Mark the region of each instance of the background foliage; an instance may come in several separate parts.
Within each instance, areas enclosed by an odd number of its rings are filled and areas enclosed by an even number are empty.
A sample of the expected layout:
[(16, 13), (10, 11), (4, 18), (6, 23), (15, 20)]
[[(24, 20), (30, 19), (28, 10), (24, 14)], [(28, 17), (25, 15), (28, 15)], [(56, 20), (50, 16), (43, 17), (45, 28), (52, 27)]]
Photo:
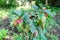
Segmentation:
[[(0, 23), (1, 21), (0, 25), (1, 29), (0, 31), (2, 31), (0, 33), (1, 37), (0, 35), (0, 40), (6, 39), (15, 40), (59, 40), (59, 38), (58, 38), (60, 34), (57, 33), (57, 31), (59, 27), (59, 26), (55, 19), (56, 14), (59, 14), (60, 12), (60, 8), (56, 7), (58, 5), (59, 7), (59, 4), (57, 4), (59, 0), (58, 1), (56, 0), (48, 0), (47, 4), (48, 2), (48, 5), (46, 5), (46, 0), (37, 0), (39, 1), (35, 0), (34, 1), (32, 0), (19, 0), (21, 1), (17, 0), (1, 0), (0, 3), (0, 7), (2, 7), (0, 10)], [(45, 16), (45, 12), (49, 13), (48, 14), (48, 16), (46, 20), (43, 24), (42, 20), (43, 21), (46, 19), (42, 18)], [(41, 8), (45, 7), (48, 9), (45, 11)], [(54, 2), (57, 1), (56, 3)], [(44, 28), (43, 26), (44, 23)], [(8, 38), (6, 37), (9, 36)], [(14, 7), (15, 5), (15, 9)], [(8, 6), (8, 10), (7, 8)], [(6, 29), (3, 29), (4, 28)]]

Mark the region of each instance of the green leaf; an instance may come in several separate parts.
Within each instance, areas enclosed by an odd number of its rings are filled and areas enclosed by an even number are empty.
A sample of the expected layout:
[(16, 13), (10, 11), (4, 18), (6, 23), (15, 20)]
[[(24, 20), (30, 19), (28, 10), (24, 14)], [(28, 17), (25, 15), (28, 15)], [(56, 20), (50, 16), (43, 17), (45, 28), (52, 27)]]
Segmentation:
[(36, 32), (36, 30), (35, 26), (31, 20), (30, 20), (28, 25), (30, 26), (30, 30), (32, 33)]
[(33, 37), (33, 40), (37, 40), (37, 38), (35, 37)]

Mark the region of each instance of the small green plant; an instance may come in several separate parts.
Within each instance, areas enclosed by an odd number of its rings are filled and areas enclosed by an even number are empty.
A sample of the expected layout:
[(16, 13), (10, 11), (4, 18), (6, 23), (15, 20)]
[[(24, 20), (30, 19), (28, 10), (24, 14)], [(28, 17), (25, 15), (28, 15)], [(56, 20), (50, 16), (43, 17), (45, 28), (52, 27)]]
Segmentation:
[[(40, 9), (38, 9), (38, 11), (35, 11), (34, 8), (31, 9), (28, 9), (28, 10), (13, 10), (12, 14), (14, 15), (14, 17), (12, 17), (12, 20), (13, 20), (12, 22), (13, 22), (14, 25), (13, 25), (13, 27), (17, 27), (18, 30), (17, 31), (19, 31), (22, 35), (17, 35), (15, 36), (16, 40), (19, 39), (19, 40), (22, 40), (22, 39), (25, 40), (25, 39), (28, 40), (28, 39), (31, 39), (31, 40), (48, 40), (45, 34), (46, 34), (47, 30), (49, 30), (50, 28), (52, 28), (53, 25), (55, 25), (56, 22), (53, 20), (53, 18), (55, 14), (53, 14), (53, 12), (51, 10), (46, 10), (46, 11)], [(48, 15), (47, 14), (45, 15), (45, 12), (47, 12), (48, 13)], [(21, 36), (23, 36), (22, 38)], [(21, 20), (21, 19), (23, 19)], [(21, 21), (23, 21), (21, 22)], [(46, 21), (44, 22), (44, 21)], [(52, 22), (53, 21), (53, 23)], [(23, 33), (25, 33), (23, 34)], [(26, 36), (28, 36), (26, 37)], [(43, 18), (44, 17), (44, 18)], [(50, 27), (51, 26), (51, 27)], [(27, 38), (28, 37), (28, 38)], [(21, 38), (21, 39), (20, 39)]]
[(22, 34), (17, 35), (17, 34), (14, 33), (14, 40), (23, 40)]
[(0, 31), (0, 40), (4, 40), (2, 39), (5, 38), (7, 36), (8, 30), (2, 29)]

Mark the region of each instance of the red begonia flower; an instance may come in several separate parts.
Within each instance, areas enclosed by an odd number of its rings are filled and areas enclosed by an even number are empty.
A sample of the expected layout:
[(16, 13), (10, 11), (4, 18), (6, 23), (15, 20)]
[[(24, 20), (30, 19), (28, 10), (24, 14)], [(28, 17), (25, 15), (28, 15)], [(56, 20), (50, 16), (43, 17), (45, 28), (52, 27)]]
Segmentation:
[(45, 17), (48, 17), (48, 14), (46, 12)]
[(23, 20), (22, 19), (22, 18), (19, 19), (15, 21), (19, 24), (20, 22), (21, 24)]

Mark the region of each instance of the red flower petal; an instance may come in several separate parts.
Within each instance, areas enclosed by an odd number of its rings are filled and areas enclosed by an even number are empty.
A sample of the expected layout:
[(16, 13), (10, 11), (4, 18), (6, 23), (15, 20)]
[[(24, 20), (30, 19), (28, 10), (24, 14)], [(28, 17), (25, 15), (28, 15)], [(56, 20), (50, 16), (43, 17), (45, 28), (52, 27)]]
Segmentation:
[(19, 24), (20, 22), (21, 24), (23, 20), (21, 18), (15, 21)]
[(48, 14), (46, 12), (45, 17), (48, 17)]

